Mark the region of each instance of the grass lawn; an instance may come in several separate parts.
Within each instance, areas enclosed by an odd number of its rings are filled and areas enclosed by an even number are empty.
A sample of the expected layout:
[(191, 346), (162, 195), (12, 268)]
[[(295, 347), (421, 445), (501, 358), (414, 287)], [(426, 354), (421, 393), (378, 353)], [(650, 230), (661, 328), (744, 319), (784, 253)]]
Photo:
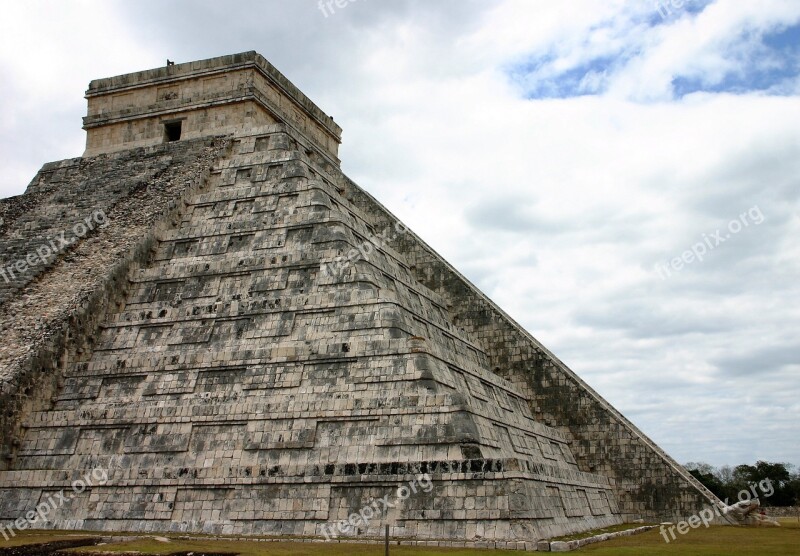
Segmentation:
[(800, 555), (800, 526), (796, 519), (782, 519), (780, 528), (715, 527), (694, 529), (683, 535), (676, 534), (676, 540), (667, 544), (658, 529), (630, 537), (625, 537), (585, 547), (578, 552), (593, 556), (638, 556), (644, 554), (648, 556), (674, 555), (705, 556), (751, 555), (756, 556), (789, 555)]
[[(713, 556), (746, 555), (761, 556), (786, 555), (800, 555), (800, 524), (793, 518), (782, 520), (781, 528), (751, 528), (717, 527), (695, 529), (667, 544), (657, 529), (630, 537), (625, 537), (585, 547), (575, 553), (596, 556), (682, 555)], [(169, 543), (148, 538), (117, 544), (75, 549), (69, 552), (115, 552), (122, 553), (165, 554), (180, 552), (240, 554), (244, 556), (310, 556), (383, 555), (383, 547), (374, 545), (329, 543), (249, 542), (218, 540), (181, 540), (173, 537)], [(15, 545), (97, 536), (95, 533), (53, 532), (26, 531), (8, 543), (0, 536), (0, 548)], [(401, 556), (432, 556), (437, 555), (470, 556), (496, 554), (500, 552), (472, 549), (447, 549), (391, 546), (391, 554)], [(519, 552), (506, 552), (510, 555)]]

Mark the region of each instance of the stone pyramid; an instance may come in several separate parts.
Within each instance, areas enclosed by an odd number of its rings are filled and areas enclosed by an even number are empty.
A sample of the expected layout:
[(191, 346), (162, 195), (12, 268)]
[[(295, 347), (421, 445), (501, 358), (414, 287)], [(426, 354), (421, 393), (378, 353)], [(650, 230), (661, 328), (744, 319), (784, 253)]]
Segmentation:
[[(540, 539), (635, 520), (685, 517), (717, 499), (374, 199), (340, 172), (338, 155), (341, 129), (260, 55), (250, 52), (93, 81), (88, 89), (87, 150), (83, 157), (45, 165), (22, 196), (0, 201), (5, 262), (0, 273), (0, 315), (5, 342), (0, 352), (2, 461), (0, 465), (0, 520), (17, 521), (64, 489), (72, 498), (31, 526), (114, 531), (170, 531), (339, 538), (377, 537), (388, 524), (393, 537), (490, 544), (497, 547), (530, 548)], [(74, 480), (103, 476), (82, 490), (74, 491)], [(45, 257), (41, 245), (62, 246)]]

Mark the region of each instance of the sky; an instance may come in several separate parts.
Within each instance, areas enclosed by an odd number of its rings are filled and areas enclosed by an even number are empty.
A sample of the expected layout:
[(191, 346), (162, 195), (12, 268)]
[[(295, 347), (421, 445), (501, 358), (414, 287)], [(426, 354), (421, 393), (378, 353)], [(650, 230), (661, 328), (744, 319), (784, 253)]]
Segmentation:
[(22, 194), (42, 163), (81, 155), (84, 147), (85, 91), (90, 80), (145, 69), (250, 50), (261, 53), (343, 127), (342, 168), (677, 460), (733, 465), (764, 460), (800, 464), (800, 124), (800, 3), (796, 0), (493, 0), (340, 0), (327, 6), (314, 0), (215, 1), (23, 1), (5, 3), (0, 30), (0, 197)]

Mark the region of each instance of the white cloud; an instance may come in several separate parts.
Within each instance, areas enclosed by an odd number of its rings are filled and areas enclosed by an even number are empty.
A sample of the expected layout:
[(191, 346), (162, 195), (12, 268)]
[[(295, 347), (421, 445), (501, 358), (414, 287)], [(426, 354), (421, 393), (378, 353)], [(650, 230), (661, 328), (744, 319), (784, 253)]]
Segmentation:
[(746, 69), (775, 63), (766, 57), (760, 41), (766, 32), (774, 30), (780, 25), (792, 25), (800, 19), (800, 5), (789, 0), (773, 0), (762, 2), (744, 2), (740, 0), (717, 0), (695, 17), (685, 16), (654, 29), (640, 46), (642, 52), (616, 75), (610, 87), (610, 92), (616, 96), (645, 100), (670, 99), (673, 95), (672, 80), (677, 77), (697, 79), (707, 86), (718, 84), (729, 74), (740, 74)]
[(85, 113), (84, 93), (91, 79), (145, 69), (161, 62), (151, 49), (132, 41), (126, 25), (108, 3), (83, 1), (55, 2), (39, 0), (3, 4), (3, 16), (0, 21), (0, 70), (3, 76), (0, 86), (4, 106), (0, 132), (0, 164), (3, 168), (0, 184), (0, 196), (21, 194), (43, 162), (82, 155), (85, 142), (79, 117)]

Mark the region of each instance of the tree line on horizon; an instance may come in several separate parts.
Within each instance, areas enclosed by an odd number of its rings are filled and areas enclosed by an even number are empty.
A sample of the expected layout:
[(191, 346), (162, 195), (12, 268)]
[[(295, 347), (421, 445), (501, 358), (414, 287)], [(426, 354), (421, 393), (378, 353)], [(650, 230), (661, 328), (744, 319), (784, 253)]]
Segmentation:
[(786, 463), (776, 463), (759, 461), (754, 465), (741, 464), (733, 467), (726, 465), (717, 467), (701, 462), (689, 462), (684, 466), (694, 477), (719, 498), (729, 504), (733, 504), (739, 501), (739, 493), (750, 490), (751, 485), (758, 484), (767, 479), (771, 482), (774, 492), (769, 496), (761, 496), (759, 500), (762, 506), (782, 507), (800, 505), (800, 473), (794, 465)]

